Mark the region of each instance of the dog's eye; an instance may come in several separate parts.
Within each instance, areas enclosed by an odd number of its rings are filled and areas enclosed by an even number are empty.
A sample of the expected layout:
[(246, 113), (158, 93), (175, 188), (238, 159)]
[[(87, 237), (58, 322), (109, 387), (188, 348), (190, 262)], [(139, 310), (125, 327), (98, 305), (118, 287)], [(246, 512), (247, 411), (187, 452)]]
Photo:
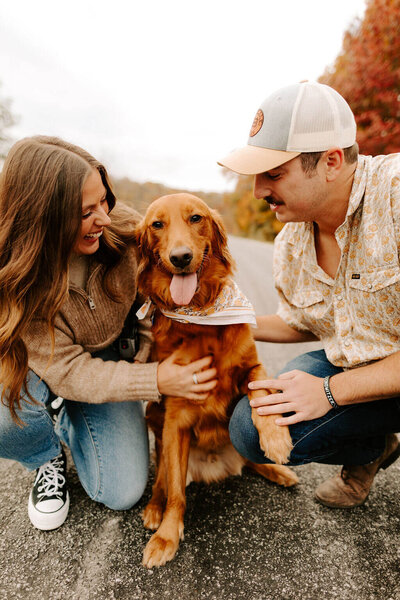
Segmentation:
[(190, 222), (192, 223), (196, 223), (201, 221), (203, 217), (201, 215), (195, 214), (190, 217)]
[(163, 222), (159, 221), (155, 221), (152, 223), (152, 227), (155, 229), (159, 229), (163, 228)]

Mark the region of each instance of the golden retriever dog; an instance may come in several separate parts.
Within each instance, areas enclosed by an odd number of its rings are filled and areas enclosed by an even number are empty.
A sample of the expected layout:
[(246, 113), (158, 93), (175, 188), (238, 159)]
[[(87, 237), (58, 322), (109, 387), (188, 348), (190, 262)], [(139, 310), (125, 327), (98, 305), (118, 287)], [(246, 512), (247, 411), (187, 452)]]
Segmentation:
[(137, 237), (140, 257), (139, 268), (139, 290), (152, 303), (153, 311), (154, 359), (161, 361), (177, 351), (176, 363), (184, 365), (205, 356), (213, 356), (212, 364), (217, 370), (217, 384), (203, 402), (174, 397), (164, 397), (160, 403), (149, 402), (146, 412), (146, 419), (155, 436), (156, 462), (156, 476), (151, 498), (143, 513), (144, 526), (155, 531), (144, 550), (143, 565), (149, 568), (162, 565), (174, 558), (184, 530), (185, 486), (192, 481), (217, 482), (231, 475), (239, 475), (245, 465), (271, 481), (284, 486), (293, 486), (299, 479), (288, 467), (280, 466), (287, 461), (292, 445), (288, 428), (278, 426), (274, 423), (276, 416), (261, 416), (253, 409), (252, 419), (260, 435), (260, 444), (266, 456), (278, 464), (254, 464), (240, 456), (231, 443), (228, 430), (229, 418), (238, 400), (247, 393), (250, 398), (268, 393), (263, 390), (248, 391), (249, 381), (266, 379), (267, 375), (259, 360), (249, 323), (217, 324), (185, 322), (185, 315), (210, 315), (232, 285), (233, 260), (228, 250), (226, 234), (219, 215), (198, 198), (185, 192), (161, 197), (150, 205), (144, 218), (138, 226)]

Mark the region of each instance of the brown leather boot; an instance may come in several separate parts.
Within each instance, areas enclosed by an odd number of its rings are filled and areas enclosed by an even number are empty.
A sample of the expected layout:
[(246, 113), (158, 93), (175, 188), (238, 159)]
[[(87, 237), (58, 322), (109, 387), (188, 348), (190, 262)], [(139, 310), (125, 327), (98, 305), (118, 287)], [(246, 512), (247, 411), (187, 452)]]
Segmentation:
[(368, 496), (372, 484), (377, 471), (381, 468), (385, 469), (393, 463), (400, 455), (400, 445), (396, 434), (388, 434), (386, 437), (386, 446), (382, 455), (377, 459), (371, 463), (366, 465), (358, 465), (344, 466), (339, 474), (321, 484), (315, 491), (315, 496), (316, 500), (328, 507), (337, 508), (351, 508), (363, 504)]

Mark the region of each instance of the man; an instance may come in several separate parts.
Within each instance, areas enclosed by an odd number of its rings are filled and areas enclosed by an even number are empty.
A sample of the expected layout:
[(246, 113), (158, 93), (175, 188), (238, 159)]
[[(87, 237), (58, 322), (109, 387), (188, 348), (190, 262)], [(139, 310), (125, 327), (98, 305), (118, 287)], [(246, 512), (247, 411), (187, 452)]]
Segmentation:
[[(222, 159), (219, 164), (240, 174), (255, 176), (254, 195), (267, 201), (279, 220), (286, 225), (274, 243), (274, 277), (280, 300), (277, 314), (257, 317), (256, 339), (271, 342), (299, 342), (320, 339), (325, 349), (303, 355), (290, 362), (277, 378), (250, 384), (253, 388), (271, 388), (277, 392), (250, 402), (263, 415), (284, 414), (275, 421), (280, 425), (289, 425), (294, 445), (290, 458), (292, 465), (314, 462), (345, 465), (340, 473), (316, 489), (316, 499), (329, 507), (348, 508), (362, 504), (367, 497), (377, 470), (391, 465), (400, 455), (399, 442), (395, 433), (400, 431), (400, 271), (398, 251), (400, 244), (400, 155), (370, 157), (358, 156), (355, 121), (350, 107), (336, 91), (323, 84), (303, 82), (277, 90), (263, 102), (255, 117), (247, 146)], [(257, 433), (252, 423), (248, 399), (244, 398), (237, 406), (231, 419), (230, 430), (232, 442), (240, 453), (255, 462), (267, 462), (259, 446)]]

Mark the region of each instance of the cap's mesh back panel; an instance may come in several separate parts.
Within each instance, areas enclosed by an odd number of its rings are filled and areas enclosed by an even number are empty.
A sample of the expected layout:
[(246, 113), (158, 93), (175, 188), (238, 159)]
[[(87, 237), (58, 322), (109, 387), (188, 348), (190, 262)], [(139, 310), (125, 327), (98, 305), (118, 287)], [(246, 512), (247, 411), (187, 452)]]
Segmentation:
[(303, 92), (294, 122), (292, 131), (293, 135), (306, 134), (313, 132), (329, 132), (335, 130), (335, 124), (328, 98), (321, 94), (320, 88), (309, 86), (303, 86)]
[(322, 151), (335, 146), (344, 148), (352, 145), (355, 140), (356, 125), (350, 108), (341, 96), (333, 89), (325, 85), (307, 84), (301, 84), (300, 94), (295, 107), (287, 150), (306, 152)]

